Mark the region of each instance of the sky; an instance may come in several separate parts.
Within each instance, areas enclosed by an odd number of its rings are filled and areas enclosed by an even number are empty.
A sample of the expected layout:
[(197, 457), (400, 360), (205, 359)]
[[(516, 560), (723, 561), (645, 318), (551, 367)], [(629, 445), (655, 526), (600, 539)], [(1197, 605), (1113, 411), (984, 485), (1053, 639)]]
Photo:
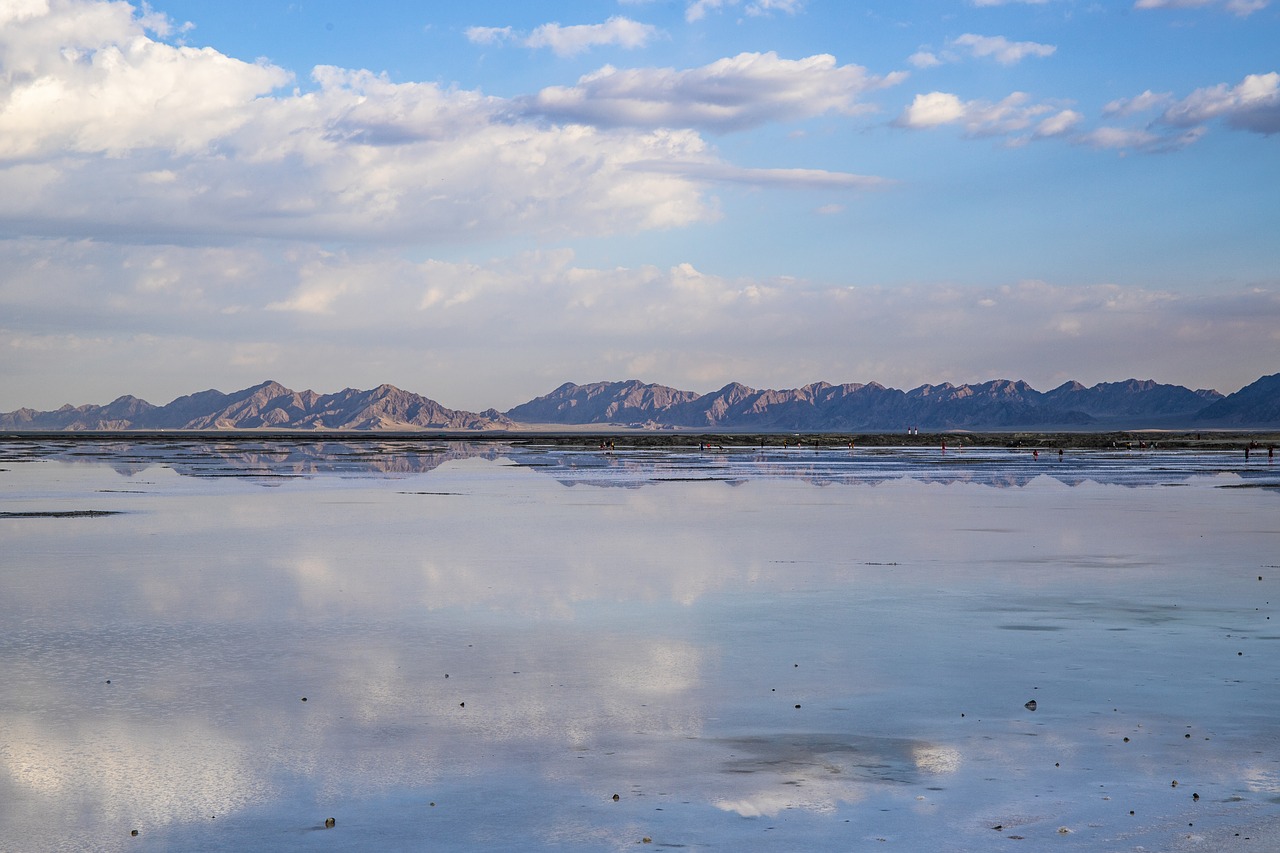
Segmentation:
[(322, 393), (389, 383), (463, 410), (508, 409), (563, 384), (635, 379), (706, 393), (735, 380), (756, 388), (873, 381), (893, 387), (1023, 378), (1039, 389), (1139, 378), (1231, 392), (1280, 366), (1280, 3), (1269, 0), (618, 0), (454, 3), (0, 0), (0, 411), (104, 403), (128, 393), (158, 404), (211, 387), (228, 393), (269, 379)]

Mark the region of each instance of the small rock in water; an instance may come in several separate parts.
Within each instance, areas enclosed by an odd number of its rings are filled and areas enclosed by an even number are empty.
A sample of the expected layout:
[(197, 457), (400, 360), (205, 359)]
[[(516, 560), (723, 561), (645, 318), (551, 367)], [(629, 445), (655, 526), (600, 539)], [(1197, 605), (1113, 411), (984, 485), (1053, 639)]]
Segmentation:
[(135, 837), (139, 835), (139, 830), (135, 829), (130, 831), (132, 832), (130, 833), (131, 837)]
[(1031, 711), (1035, 711), (1038, 706), (1036, 700), (1033, 699), (1025, 703), (1024, 706), (1027, 709)]
[(336, 821), (334, 817), (330, 817), (325, 820), (324, 825), (326, 829), (330, 828), (334, 828), (336, 825)]
[(620, 795), (616, 793), (612, 796), (612, 800), (616, 802), (620, 800)]
[(1193, 801), (1197, 801), (1201, 798), (1200, 797), (1198, 793), (1193, 793)]
[(1171, 787), (1177, 788), (1178, 783), (1176, 779), (1171, 781)]
[(1065, 826), (1060, 826), (1057, 831), (1060, 834), (1070, 834), (1071, 830)]

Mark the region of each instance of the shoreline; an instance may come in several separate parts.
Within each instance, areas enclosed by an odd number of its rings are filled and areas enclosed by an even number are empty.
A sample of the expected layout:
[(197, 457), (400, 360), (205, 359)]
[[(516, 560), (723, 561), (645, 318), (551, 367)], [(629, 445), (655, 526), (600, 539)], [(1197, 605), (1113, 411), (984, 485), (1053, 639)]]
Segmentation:
[(0, 442), (55, 441), (74, 443), (133, 441), (164, 444), (208, 441), (227, 442), (283, 442), (340, 441), (357, 443), (392, 441), (408, 442), (455, 441), (525, 445), (579, 446), (598, 449), (680, 447), (800, 447), (812, 449), (862, 447), (951, 447), (1120, 450), (1171, 449), (1218, 451), (1250, 449), (1261, 453), (1280, 443), (1280, 431), (1273, 429), (1245, 430), (1111, 430), (1098, 432), (1015, 430), (989, 431), (956, 430), (915, 433), (881, 431), (841, 432), (752, 431), (748, 432), (680, 430), (651, 431), (622, 428), (592, 428), (507, 431), (396, 430), (191, 430), (7, 431), (0, 433)]

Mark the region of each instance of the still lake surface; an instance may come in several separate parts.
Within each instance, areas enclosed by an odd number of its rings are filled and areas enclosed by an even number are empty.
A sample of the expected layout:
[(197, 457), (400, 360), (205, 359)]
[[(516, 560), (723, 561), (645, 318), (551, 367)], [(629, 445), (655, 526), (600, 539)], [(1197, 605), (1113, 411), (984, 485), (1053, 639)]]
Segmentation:
[(604, 451), (489, 443), (369, 440), (354, 441), (0, 441), (0, 850), (637, 850), (639, 845), (709, 850), (1180, 850), (1255, 849), (1280, 816), (1280, 468), (1242, 454), (1144, 451), (1041, 453), (1000, 449), (685, 449)]

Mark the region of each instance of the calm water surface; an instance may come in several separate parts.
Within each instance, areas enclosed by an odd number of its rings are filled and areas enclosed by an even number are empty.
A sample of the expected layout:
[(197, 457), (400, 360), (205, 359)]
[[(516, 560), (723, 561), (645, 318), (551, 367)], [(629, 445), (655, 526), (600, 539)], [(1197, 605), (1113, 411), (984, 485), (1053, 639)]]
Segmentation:
[(1076, 451), (1064, 456), (997, 450), (586, 451), (504, 445), (373, 440), (354, 443), (0, 442), (0, 850), (633, 850), (640, 844), (710, 850), (1037, 850), (1242, 849), (1280, 810), (1280, 469), (1231, 455)]

